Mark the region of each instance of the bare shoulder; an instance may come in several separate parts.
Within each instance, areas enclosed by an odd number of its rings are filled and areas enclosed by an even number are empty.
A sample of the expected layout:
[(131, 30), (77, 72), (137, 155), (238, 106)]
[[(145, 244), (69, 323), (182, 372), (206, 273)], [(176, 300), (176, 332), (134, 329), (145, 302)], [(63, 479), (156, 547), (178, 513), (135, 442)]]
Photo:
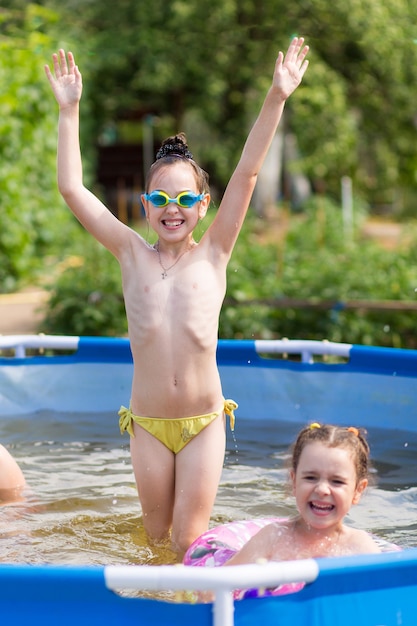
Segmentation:
[(255, 534), (227, 564), (230, 565), (235, 565), (249, 563), (255, 563), (263, 559), (270, 560), (276, 557), (277, 553), (281, 553), (280, 546), (287, 543), (288, 533), (288, 524), (279, 522), (272, 522)]
[(367, 532), (365, 530), (350, 528), (349, 533), (347, 538), (349, 550), (350, 552), (358, 554), (375, 553), (380, 553), (381, 549), (371, 535)]
[(123, 225), (124, 227), (118, 248), (117, 256), (120, 262), (128, 261), (133, 257), (131, 256), (144, 258), (149, 255), (155, 255), (156, 253), (154, 246), (146, 241), (138, 232), (129, 226)]
[(221, 218), (217, 214), (216, 217), (207, 229), (201, 238), (198, 245), (198, 253), (201, 257), (205, 256), (215, 267), (224, 271), (229, 261), (240, 227), (237, 229), (234, 223), (232, 227), (223, 223)]
[(0, 505), (19, 500), (21, 500), (21, 493), (26, 484), (24, 476), (19, 466), (15, 460), (5, 447), (0, 444)]

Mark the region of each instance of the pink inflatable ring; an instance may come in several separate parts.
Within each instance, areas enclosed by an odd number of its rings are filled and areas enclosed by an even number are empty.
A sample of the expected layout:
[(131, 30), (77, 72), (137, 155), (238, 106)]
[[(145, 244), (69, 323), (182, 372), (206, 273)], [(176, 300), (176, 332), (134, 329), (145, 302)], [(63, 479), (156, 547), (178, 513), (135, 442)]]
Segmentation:
[[(262, 528), (273, 522), (284, 522), (285, 518), (261, 518), (259, 519), (247, 520), (230, 522), (213, 528), (205, 532), (192, 543), (185, 554), (183, 561), (184, 565), (191, 566), (216, 567), (224, 565), (232, 556), (242, 548), (244, 544)], [(233, 595), (235, 599), (242, 599), (250, 597), (262, 597), (292, 593), (298, 591), (304, 587), (304, 583), (287, 583), (273, 589), (260, 589), (236, 590)], [(388, 551), (399, 551), (399, 547), (380, 538), (373, 536), (383, 552)]]

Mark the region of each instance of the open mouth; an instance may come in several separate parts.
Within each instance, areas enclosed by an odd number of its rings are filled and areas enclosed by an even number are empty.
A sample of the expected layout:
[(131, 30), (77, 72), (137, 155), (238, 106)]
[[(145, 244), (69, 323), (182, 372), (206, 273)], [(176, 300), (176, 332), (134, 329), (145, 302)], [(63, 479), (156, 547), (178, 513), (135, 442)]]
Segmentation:
[(309, 505), (311, 510), (319, 514), (323, 514), (331, 512), (335, 507), (331, 504), (330, 503), (326, 503), (310, 502)]
[(175, 228), (181, 226), (184, 222), (184, 220), (162, 220), (162, 224), (167, 227), (170, 228)]

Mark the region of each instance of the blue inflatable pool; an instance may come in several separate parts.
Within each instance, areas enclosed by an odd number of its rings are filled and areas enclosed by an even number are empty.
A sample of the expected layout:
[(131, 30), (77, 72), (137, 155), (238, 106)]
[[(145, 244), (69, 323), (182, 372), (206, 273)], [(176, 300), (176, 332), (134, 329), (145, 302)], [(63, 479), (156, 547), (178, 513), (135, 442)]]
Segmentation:
[[(113, 565), (101, 566), (0, 564), (0, 598), (3, 622), (12, 624), (51, 625), (134, 624), (139, 626), (242, 625), (352, 626), (415, 625), (417, 609), (414, 604), (417, 592), (417, 549), (409, 548), (402, 551), (365, 556), (297, 561), (216, 569), (163, 565)], [(370, 430), (383, 428), (417, 432), (417, 351), (375, 348), (321, 342), (289, 341), (219, 341), (218, 362), (226, 397), (236, 398), (239, 404), (239, 419), (304, 423), (314, 421), (361, 425)], [(129, 340), (80, 337), (0, 336), (0, 421), (23, 415), (66, 408), (72, 415), (87, 411), (92, 413), (115, 412), (129, 398), (132, 367)], [(195, 604), (125, 596), (129, 590), (165, 590), (211, 589), (215, 591), (215, 603)], [(233, 602), (231, 592), (234, 588), (275, 586), (297, 580), (307, 583), (301, 591), (289, 595)]]

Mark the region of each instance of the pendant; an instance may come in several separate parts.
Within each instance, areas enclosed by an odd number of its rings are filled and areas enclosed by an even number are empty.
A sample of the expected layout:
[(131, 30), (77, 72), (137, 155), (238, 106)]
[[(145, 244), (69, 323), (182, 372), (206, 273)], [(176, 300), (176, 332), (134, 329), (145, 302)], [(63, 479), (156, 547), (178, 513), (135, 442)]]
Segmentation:
[(161, 273), (162, 279), (165, 279), (167, 277), (167, 273), (165, 270)]

